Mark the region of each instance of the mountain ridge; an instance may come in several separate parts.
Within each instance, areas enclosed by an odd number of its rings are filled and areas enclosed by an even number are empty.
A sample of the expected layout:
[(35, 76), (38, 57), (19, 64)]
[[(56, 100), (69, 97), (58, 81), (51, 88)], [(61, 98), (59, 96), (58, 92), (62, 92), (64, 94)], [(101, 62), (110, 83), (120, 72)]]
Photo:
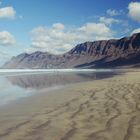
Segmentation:
[(27, 53), (23, 53), (13, 58), (2, 67), (5, 68), (41, 68), (45, 69), (54, 68), (106, 68), (126, 66), (132, 66), (130, 65), (136, 66), (140, 64), (140, 33), (136, 33), (129, 37), (124, 37), (120, 39), (101, 40), (92, 42), (87, 42), (79, 44), (72, 49), (66, 53), (59, 55), (54, 55), (47, 52), (43, 52), (39, 51), (29, 54)]

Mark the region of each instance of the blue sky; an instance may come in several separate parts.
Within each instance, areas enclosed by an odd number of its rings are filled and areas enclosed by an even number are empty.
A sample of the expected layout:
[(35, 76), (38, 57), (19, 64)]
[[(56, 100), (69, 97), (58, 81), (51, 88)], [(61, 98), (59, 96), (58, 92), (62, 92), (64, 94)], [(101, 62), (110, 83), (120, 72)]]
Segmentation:
[(47, 51), (51, 53), (58, 54), (63, 53), (69, 50), (77, 44), (82, 42), (98, 40), (102, 39), (119, 38), (125, 35), (128, 36), (135, 32), (140, 31), (140, 1), (138, 0), (88, 0), (31, 0), (0, 0), (0, 64), (1, 64), (8, 60), (10, 57), (26, 51), (26, 52), (30, 53), (38, 50), (41, 51)]

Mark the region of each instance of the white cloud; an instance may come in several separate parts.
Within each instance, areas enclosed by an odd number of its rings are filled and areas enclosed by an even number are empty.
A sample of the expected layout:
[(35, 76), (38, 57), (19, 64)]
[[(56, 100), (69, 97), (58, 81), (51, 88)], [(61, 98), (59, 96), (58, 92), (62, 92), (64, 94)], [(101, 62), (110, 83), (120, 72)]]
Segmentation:
[(14, 8), (9, 6), (9, 7), (0, 8), (0, 18), (3, 18), (14, 19), (16, 15), (16, 10), (15, 12)]
[(123, 10), (118, 10), (120, 11), (113, 9), (109, 9), (105, 12), (110, 16), (117, 16), (123, 14)]
[(0, 51), (0, 59), (5, 59), (7, 60), (12, 56), (8, 53), (4, 52)]
[(140, 33), (140, 28), (136, 28), (138, 29), (133, 30), (131, 34)]
[(100, 17), (100, 19), (99, 19), (101, 23), (105, 23), (103, 24), (111, 26), (113, 23), (117, 23), (117, 24), (121, 22), (121, 21), (117, 19), (104, 17)]
[(16, 41), (13, 35), (7, 31), (0, 31), (0, 45), (4, 46), (8, 46), (16, 44)]
[(113, 37), (112, 32), (108, 26), (107, 26), (103, 23), (88, 23), (80, 27), (69, 28), (64, 25), (61, 23), (57, 23), (55, 24), (54, 24), (50, 27), (43, 27), (41, 26), (36, 28), (32, 30), (31, 34), (32, 40), (32, 47), (27, 51), (31, 51), (31, 52), (39, 50), (42, 51), (46, 51), (54, 54), (58, 54), (63, 53), (69, 50), (78, 44), (87, 41), (92, 41), (102, 39), (108, 39)]
[(10, 60), (12, 56), (11, 54), (3, 51), (0, 51), (0, 66), (1, 66), (6, 62)]
[(140, 2), (133, 2), (129, 3), (128, 7), (129, 13), (128, 12), (129, 15), (132, 19), (137, 21), (140, 22)]
[(66, 27), (61, 23), (55, 23), (54, 25), (53, 23), (53, 28), (57, 30), (62, 30)]
[(106, 36), (110, 36), (111, 35), (111, 31), (109, 27), (108, 27), (103, 23), (88, 23), (86, 24), (80, 28), (79, 29), (80, 31), (84, 31), (85, 33), (90, 34), (97, 36), (102, 36), (102, 35)]

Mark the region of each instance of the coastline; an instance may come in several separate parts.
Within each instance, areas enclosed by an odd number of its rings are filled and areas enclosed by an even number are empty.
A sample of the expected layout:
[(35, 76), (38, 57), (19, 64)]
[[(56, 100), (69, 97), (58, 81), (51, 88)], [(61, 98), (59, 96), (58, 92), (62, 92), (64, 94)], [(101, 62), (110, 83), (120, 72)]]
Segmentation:
[(24, 99), (22, 99), (13, 103), (0, 108), (0, 139), (7, 140), (24, 140), (22, 139), (30, 140), (34, 139), (49, 140), (53, 139), (54, 140), (105, 140), (103, 139), (112, 140), (126, 140), (131, 139), (136, 140), (140, 139), (139, 129), (140, 127), (140, 102), (139, 104), (140, 96), (139, 89), (140, 83), (140, 72), (136, 71), (132, 72), (128, 72), (122, 75), (116, 75), (115, 77), (80, 83), (77, 83), (73, 85), (68, 85), (64, 88), (53, 90), (48, 92), (44, 91), (43, 92)]

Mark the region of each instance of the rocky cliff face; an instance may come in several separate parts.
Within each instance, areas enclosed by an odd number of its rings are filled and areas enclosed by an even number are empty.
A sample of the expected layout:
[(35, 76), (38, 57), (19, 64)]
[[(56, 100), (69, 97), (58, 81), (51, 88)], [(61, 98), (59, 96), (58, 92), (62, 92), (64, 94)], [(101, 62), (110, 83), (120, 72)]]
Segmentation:
[(12, 58), (12, 59), (3, 66), (3, 68), (71, 68), (75, 67), (80, 68), (100, 68), (123, 66), (127, 65), (131, 65), (136, 66), (140, 64), (140, 33), (136, 33), (138, 34), (135, 34), (130, 37), (125, 37), (117, 40), (117, 39), (106, 40), (91, 42), (86, 42), (78, 45), (68, 52), (62, 55), (53, 55), (46, 52), (47, 53), (41, 52), (35, 52), (31, 54), (24, 53)]

